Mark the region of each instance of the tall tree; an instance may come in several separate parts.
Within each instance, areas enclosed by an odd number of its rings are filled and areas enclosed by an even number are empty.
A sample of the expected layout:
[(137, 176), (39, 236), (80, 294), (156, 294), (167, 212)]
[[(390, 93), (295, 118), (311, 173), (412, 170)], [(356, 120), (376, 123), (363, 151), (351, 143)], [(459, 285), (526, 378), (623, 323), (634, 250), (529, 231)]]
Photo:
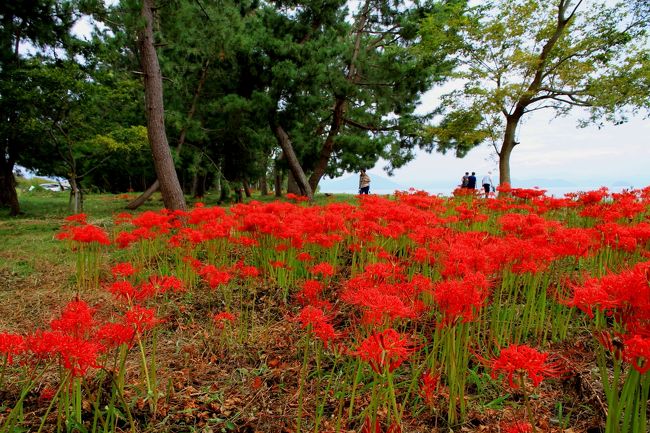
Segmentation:
[(22, 156), (31, 139), (28, 124), (31, 113), (29, 108), (20, 103), (24, 97), (17, 90), (25, 87), (19, 80), (28, 75), (23, 73), (27, 56), (20, 51), (27, 44), (32, 45), (43, 55), (54, 55), (55, 49), (63, 46), (65, 41), (70, 40), (69, 32), (74, 20), (72, 3), (64, 0), (35, 0), (28, 2), (0, 2), (0, 111), (2, 118), (0, 125), (0, 206), (9, 206), (11, 215), (20, 214), (20, 206), (16, 191), (16, 185), (13, 171), (15, 164), (19, 163)]
[[(437, 114), (445, 115), (440, 123), (428, 131), (432, 147), (442, 151), (454, 149), (459, 157), (478, 144), (487, 141), (492, 143), (499, 157), (500, 183), (510, 183), (510, 156), (517, 143), (517, 130), (525, 116), (539, 110), (548, 110), (563, 116), (577, 106), (588, 110), (589, 115), (585, 122), (609, 121), (618, 122), (625, 121), (627, 115), (641, 108), (649, 108), (650, 59), (648, 53), (647, 16), (632, 13), (625, 3), (609, 6), (601, 1), (588, 3), (581, 0), (499, 0), (490, 8), (475, 8), (471, 19), (465, 20), (462, 34), (467, 44), (459, 56), (462, 63), (458, 73), (463, 82), (462, 88), (445, 95)], [(437, 31), (435, 22), (428, 20), (422, 26), (423, 43), (422, 52), (426, 53), (427, 35)]]
[(141, 15), (144, 21), (144, 25), (139, 35), (139, 43), (142, 71), (144, 75), (145, 100), (148, 134), (157, 178), (160, 185), (160, 189), (165, 207), (171, 210), (185, 209), (186, 205), (184, 196), (178, 178), (169, 146), (165, 128), (163, 94), (162, 76), (154, 41), (154, 5), (153, 0), (142, 0)]

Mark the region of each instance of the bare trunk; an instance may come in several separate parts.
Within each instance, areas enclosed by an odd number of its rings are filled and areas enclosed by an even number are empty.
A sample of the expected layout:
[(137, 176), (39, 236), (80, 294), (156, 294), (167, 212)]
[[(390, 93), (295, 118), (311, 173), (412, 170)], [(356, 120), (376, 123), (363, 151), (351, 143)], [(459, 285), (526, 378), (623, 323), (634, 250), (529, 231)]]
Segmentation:
[(13, 172), (14, 163), (3, 158), (0, 158), (0, 206), (8, 206), (10, 209), (10, 216), (16, 216), (20, 214), (20, 206), (17, 195), (16, 188), (16, 181)]
[(512, 116), (508, 116), (507, 119), (503, 142), (499, 154), (499, 185), (506, 183), (511, 184), (510, 169), (510, 159), (511, 153), (517, 143), (515, 140), (515, 135), (516, 129), (520, 120), (520, 117)]
[(313, 199), (313, 193), (306, 176), (295, 153), (291, 142), (287, 134), (280, 125), (273, 125), (273, 130), (275, 135), (287, 161), (290, 169), (301, 191), (301, 195), (307, 196), (311, 202)]
[(282, 197), (282, 171), (276, 166), (274, 172), (275, 170), (274, 177), (274, 189), (275, 197)]
[(242, 183), (246, 198), (251, 198), (251, 193), (250, 186), (247, 180), (243, 180)]
[(145, 26), (139, 37), (139, 42), (141, 54), (141, 64), (144, 75), (145, 99), (148, 135), (152, 153), (156, 175), (160, 185), (160, 189), (165, 207), (171, 210), (186, 209), (186, 204), (176, 171), (165, 131), (162, 77), (157, 55), (154, 44), (153, 25), (153, 0), (143, 0), (142, 13)]
[(143, 204), (158, 190), (160, 185), (157, 179), (150, 187), (145, 190), (142, 194), (132, 201), (126, 206), (126, 209), (132, 210), (136, 209)]
[(288, 174), (287, 187), (287, 192), (292, 194), (301, 195), (301, 190), (295, 178), (295, 177), (291, 171), (290, 170)]
[(83, 194), (78, 184), (76, 176), (71, 176), (69, 179), (70, 187), (71, 187), (69, 203), (69, 211), (73, 214), (77, 214), (83, 212)]

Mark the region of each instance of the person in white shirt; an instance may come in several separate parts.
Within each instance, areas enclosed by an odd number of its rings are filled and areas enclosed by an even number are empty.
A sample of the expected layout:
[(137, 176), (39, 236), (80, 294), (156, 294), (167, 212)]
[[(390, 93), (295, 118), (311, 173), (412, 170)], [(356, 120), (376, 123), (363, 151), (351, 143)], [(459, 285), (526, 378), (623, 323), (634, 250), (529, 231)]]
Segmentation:
[(483, 175), (482, 182), (481, 182), (485, 192), (485, 198), (488, 198), (490, 192), (493, 188), (493, 182), (491, 178), (491, 171), (489, 172), (484, 177)]

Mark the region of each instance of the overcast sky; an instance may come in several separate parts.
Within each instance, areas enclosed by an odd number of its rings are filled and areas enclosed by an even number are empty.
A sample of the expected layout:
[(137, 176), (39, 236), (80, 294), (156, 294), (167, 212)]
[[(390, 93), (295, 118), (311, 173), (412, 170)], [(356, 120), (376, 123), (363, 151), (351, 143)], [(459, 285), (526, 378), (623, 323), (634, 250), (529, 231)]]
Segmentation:
[[(650, 120), (639, 117), (631, 119), (628, 123), (615, 126), (607, 125), (600, 129), (595, 126), (578, 129), (579, 110), (567, 118), (552, 118), (552, 112), (539, 111), (530, 114), (520, 127), (518, 137), (519, 145), (515, 147), (511, 156), (511, 176), (513, 180), (542, 179), (562, 179), (579, 186), (594, 187), (622, 182), (636, 187), (650, 185)], [(451, 178), (455, 183), (465, 171), (475, 171), (481, 175), (491, 170), (498, 175), (498, 161), (491, 145), (482, 145), (469, 152), (465, 158), (457, 158), (451, 153), (444, 155), (419, 152), (416, 159), (394, 173), (393, 181), (406, 186), (422, 187), (432, 184), (444, 184)], [(380, 161), (369, 173), (386, 177), (382, 169), (386, 162)], [(424, 105), (432, 104), (431, 100), (424, 98)]]

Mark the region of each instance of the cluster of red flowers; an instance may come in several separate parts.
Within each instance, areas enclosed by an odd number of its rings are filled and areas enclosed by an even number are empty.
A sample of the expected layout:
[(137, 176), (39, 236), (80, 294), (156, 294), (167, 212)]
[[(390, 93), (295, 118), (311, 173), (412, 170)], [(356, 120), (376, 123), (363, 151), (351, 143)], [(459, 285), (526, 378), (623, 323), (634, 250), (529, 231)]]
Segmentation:
[(518, 388), (519, 384), (514, 380), (518, 378), (522, 379), (526, 376), (531, 380), (534, 386), (538, 386), (545, 378), (554, 377), (558, 377), (563, 373), (563, 369), (558, 362), (549, 361), (549, 354), (541, 352), (533, 348), (526, 345), (512, 345), (502, 350), (499, 356), (489, 362), (489, 367), (492, 371), (492, 377), (496, 379), (500, 373), (505, 374), (509, 385), (513, 388)]

